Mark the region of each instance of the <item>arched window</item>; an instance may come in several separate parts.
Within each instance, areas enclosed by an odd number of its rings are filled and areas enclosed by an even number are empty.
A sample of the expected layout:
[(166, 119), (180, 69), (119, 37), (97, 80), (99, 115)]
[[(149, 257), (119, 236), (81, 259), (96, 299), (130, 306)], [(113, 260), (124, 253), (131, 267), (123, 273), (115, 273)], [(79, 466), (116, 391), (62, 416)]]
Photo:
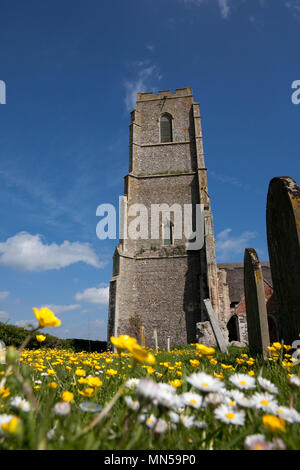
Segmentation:
[(170, 220), (166, 219), (163, 222), (163, 244), (166, 245), (172, 245), (173, 243), (173, 236), (174, 226), (172, 222)]
[(163, 142), (172, 142), (172, 118), (170, 114), (165, 113), (161, 116), (160, 123), (160, 141)]

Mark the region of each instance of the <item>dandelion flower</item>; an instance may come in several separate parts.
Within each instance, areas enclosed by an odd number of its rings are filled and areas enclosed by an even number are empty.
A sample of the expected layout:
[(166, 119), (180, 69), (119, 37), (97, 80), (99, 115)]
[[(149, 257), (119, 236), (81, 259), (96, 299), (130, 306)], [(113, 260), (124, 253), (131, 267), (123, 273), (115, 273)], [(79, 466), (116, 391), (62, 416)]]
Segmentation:
[(215, 354), (215, 348), (211, 347), (208, 347), (202, 344), (197, 343), (196, 346), (197, 349), (201, 354), (206, 355), (210, 355), (210, 356)]
[(88, 387), (86, 388), (82, 391), (78, 390), (79, 394), (80, 394), (86, 397), (93, 397), (91, 396), (95, 395), (95, 389), (93, 388)]
[(49, 388), (56, 389), (58, 385), (56, 382), (50, 382), (48, 385)]
[(285, 420), (274, 415), (264, 415), (262, 418), (263, 425), (270, 431), (273, 432), (284, 432), (285, 430)]
[(182, 385), (182, 381), (178, 379), (173, 379), (175, 380), (171, 380), (170, 379), (169, 384), (176, 389), (180, 387)]
[(99, 379), (101, 378), (97, 377), (89, 376), (87, 379), (87, 383), (89, 387), (99, 387), (104, 383)]
[(68, 391), (65, 391), (63, 392), (61, 397), (62, 401), (66, 402), (70, 402), (74, 397), (74, 394), (73, 393)]
[(46, 307), (42, 307), (39, 311), (37, 308), (33, 308), (33, 311), (38, 321), (41, 328), (48, 327), (55, 327), (60, 325), (61, 321), (57, 318), (55, 316), (53, 312), (47, 308)]
[(46, 337), (47, 336), (41, 335), (36, 335), (36, 338), (38, 342), (42, 342), (45, 341)]

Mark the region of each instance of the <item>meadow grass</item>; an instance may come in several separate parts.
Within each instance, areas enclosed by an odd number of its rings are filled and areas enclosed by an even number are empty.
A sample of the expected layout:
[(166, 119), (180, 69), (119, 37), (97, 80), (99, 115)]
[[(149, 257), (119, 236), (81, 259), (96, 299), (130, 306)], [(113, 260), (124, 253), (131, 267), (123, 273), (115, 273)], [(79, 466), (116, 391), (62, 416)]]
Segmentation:
[[(199, 349), (194, 345), (175, 348), (170, 351), (160, 350), (156, 353), (148, 351), (156, 359), (149, 364), (137, 361), (133, 354), (125, 351), (99, 353), (75, 352), (64, 349), (50, 349), (42, 346), (35, 350), (11, 351), (6, 364), (0, 364), (0, 449), (31, 449), (130, 450), (134, 449), (159, 450), (243, 449), (248, 446), (246, 438), (258, 434), (263, 436), (253, 447), (300, 449), (300, 404), (299, 387), (297, 381), (300, 377), (299, 365), (292, 362), (289, 347), (275, 344), (268, 360), (250, 356), (247, 348), (242, 349), (230, 347), (228, 355)], [(269, 403), (246, 405), (235, 401), (231, 393), (238, 390), (251, 400), (258, 393), (269, 393)], [(205, 373), (213, 383), (205, 384), (207, 390), (190, 381), (191, 375)], [(252, 388), (234, 385), (229, 379), (242, 373), (245, 380), (254, 381)], [(278, 390), (266, 391), (258, 381), (260, 376), (270, 381)], [(220, 389), (207, 397), (215, 383)], [(263, 423), (263, 416), (272, 416), (267, 422)], [(292, 386), (291, 377), (296, 378)], [(135, 383), (127, 382), (133, 378)]]

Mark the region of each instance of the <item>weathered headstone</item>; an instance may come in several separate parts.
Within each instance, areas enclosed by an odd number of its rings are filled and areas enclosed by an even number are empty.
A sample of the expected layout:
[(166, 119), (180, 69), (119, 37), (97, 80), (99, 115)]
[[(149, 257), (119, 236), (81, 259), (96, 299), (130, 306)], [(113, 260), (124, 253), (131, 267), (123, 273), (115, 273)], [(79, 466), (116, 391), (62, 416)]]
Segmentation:
[(296, 182), (290, 177), (275, 177), (270, 181), (267, 200), (267, 232), (269, 256), (275, 297), (278, 311), (279, 329), (279, 338), (287, 344), (291, 345), (293, 341), (297, 339), (300, 331), (300, 189)]
[(270, 344), (268, 322), (263, 277), (260, 263), (256, 251), (251, 248), (246, 248), (244, 256), (244, 285), (246, 308), (246, 312), (248, 331), (248, 337), (250, 353), (253, 354), (260, 354), (267, 358), (267, 348)]
[(225, 340), (219, 325), (213, 309), (211, 303), (210, 299), (204, 299), (204, 303), (206, 307), (207, 312), (213, 332), (216, 339), (216, 341), (219, 347), (222, 352), (228, 353)]

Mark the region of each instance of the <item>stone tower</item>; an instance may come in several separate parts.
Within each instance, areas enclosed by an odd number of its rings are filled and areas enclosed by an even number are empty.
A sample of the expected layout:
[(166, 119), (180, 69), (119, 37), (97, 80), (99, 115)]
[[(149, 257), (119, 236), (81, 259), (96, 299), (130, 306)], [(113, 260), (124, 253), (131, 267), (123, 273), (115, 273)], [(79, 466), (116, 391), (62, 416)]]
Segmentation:
[[(210, 298), (217, 318), (221, 324), (230, 316), (230, 309), (226, 273), (217, 269), (214, 242), (213, 222), (207, 186), (207, 171), (204, 160), (199, 104), (194, 101), (191, 86), (172, 92), (168, 90), (156, 93), (137, 93), (136, 108), (131, 114), (129, 145), (129, 172), (125, 177), (124, 196), (122, 200), (124, 211), (121, 227), (123, 231), (113, 257), (113, 276), (110, 282), (108, 337), (128, 334), (140, 340), (139, 331), (141, 326), (145, 327), (146, 346), (153, 347), (153, 330), (157, 330), (159, 348), (166, 347), (168, 335), (172, 346), (185, 344), (197, 341), (197, 323), (208, 320), (202, 299)], [(193, 229), (195, 229), (196, 206), (201, 204), (204, 224), (204, 244), (202, 248), (190, 250), (187, 245), (188, 235), (182, 234), (179, 239), (175, 229), (176, 217), (175, 212), (161, 212), (156, 236), (152, 236), (152, 207), (159, 204), (181, 207), (183, 220), (185, 204), (193, 208)], [(142, 223), (141, 239), (129, 237), (130, 225), (137, 226), (137, 217), (142, 212), (137, 212), (135, 204), (143, 204), (147, 211)]]

